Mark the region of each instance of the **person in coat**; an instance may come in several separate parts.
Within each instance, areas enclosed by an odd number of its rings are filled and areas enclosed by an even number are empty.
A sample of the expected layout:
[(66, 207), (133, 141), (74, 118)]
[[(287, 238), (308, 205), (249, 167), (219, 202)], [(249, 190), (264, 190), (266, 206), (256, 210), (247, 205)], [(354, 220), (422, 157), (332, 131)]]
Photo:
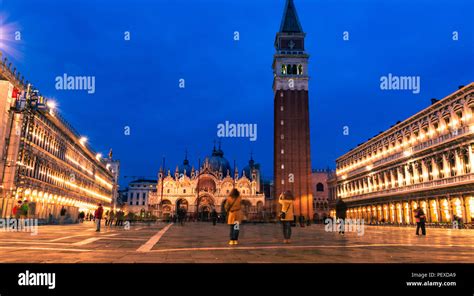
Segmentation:
[(292, 234), (291, 229), (291, 224), (294, 219), (294, 197), (291, 191), (286, 191), (281, 194), (279, 198), (279, 202), (281, 206), (280, 219), (283, 225), (283, 229), (284, 243), (290, 243), (291, 235)]
[(94, 217), (96, 221), (97, 225), (97, 227), (96, 232), (100, 232), (101, 220), (103, 216), (103, 212), (104, 210), (102, 206), (103, 205), (99, 203), (98, 207), (95, 212)]
[(242, 217), (241, 206), (241, 199), (240, 192), (234, 188), (230, 193), (226, 200), (225, 206), (225, 210), (227, 214), (227, 224), (230, 225), (230, 238), (229, 245), (238, 245), (238, 238), (240, 229), (240, 225)]
[(345, 222), (346, 216), (347, 206), (344, 201), (340, 198), (339, 198), (336, 203), (336, 207), (335, 205), (336, 211), (336, 218), (339, 224), (339, 234), (344, 235), (345, 226)]
[(426, 217), (424, 211), (420, 208), (414, 210), (415, 212), (415, 219), (417, 226), (416, 230), (416, 234), (418, 237), (420, 228), (421, 228), (423, 237), (425, 234), (426, 236), (426, 231), (425, 227)]

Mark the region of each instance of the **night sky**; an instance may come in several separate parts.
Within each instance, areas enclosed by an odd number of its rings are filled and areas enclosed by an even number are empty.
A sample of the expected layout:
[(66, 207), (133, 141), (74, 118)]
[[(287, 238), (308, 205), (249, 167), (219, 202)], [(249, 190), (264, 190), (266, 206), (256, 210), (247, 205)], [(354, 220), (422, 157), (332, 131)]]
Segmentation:
[[(21, 73), (47, 96), (55, 99), (63, 116), (82, 134), (88, 137), (93, 148), (105, 155), (112, 146), (115, 158), (121, 160), (122, 185), (132, 180), (131, 175), (155, 179), (164, 155), (169, 168), (181, 164), (187, 148), (191, 164), (196, 165), (212, 152), (213, 141), (217, 139), (217, 124), (226, 122), (258, 124), (258, 138), (254, 143), (245, 138), (224, 138), (221, 145), (231, 165), (234, 159), (241, 170), (247, 163), (252, 151), (266, 178), (272, 178), (273, 152), (273, 111), (272, 70), (273, 42), (283, 14), (284, 0), (186, 0), (70, 1), (48, 0), (3, 0), (1, 5), (2, 49)], [(469, 0), (371, 0), (294, 0), (306, 37), (306, 49), (310, 56), (310, 115), (312, 160), (313, 168), (334, 168), (336, 158), (379, 132), (427, 107), (431, 98), (441, 98), (474, 80), (474, 1)], [(390, 74), (404, 76), (421, 76), (421, 90), (418, 95), (408, 91), (380, 91), (380, 77)], [(63, 91), (55, 89), (55, 77), (65, 74), (95, 76), (96, 90), (92, 95), (84, 91)], [(349, 41), (343, 41), (343, 31), (349, 31)], [(124, 40), (124, 31), (130, 31), (130, 41)], [(240, 32), (240, 41), (234, 41), (234, 31)], [(185, 89), (179, 88), (179, 79), (185, 79)], [(15, 31), (21, 32), (21, 40), (14, 40)], [(349, 126), (349, 135), (343, 135), (343, 126)], [(453, 41), (453, 30), (458, 32), (459, 40)], [(126, 126), (130, 127), (130, 135), (123, 134)]]

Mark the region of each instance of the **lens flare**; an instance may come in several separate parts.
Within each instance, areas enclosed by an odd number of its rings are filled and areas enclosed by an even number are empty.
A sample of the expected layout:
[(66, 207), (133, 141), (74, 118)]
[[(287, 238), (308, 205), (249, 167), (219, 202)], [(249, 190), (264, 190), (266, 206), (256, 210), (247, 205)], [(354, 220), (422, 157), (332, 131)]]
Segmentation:
[(20, 29), (19, 31), (19, 26), (15, 23), (8, 21), (8, 17), (4, 13), (0, 13), (0, 51), (3, 55), (7, 55), (9, 59), (10, 58), (17, 60), (21, 59), (20, 51), (18, 50), (22, 42), (22, 37)]

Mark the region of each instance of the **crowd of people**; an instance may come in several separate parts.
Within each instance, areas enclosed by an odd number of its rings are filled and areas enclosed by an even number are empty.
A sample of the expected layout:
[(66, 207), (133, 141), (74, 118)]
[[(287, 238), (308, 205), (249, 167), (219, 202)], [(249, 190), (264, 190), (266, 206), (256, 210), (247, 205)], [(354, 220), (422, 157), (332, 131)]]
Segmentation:
[(91, 221), (96, 223), (96, 232), (100, 232), (102, 220), (106, 222), (103, 224), (107, 227), (117, 226), (116, 227), (124, 225), (125, 218), (125, 214), (123, 210), (116, 210), (118, 211), (111, 210), (104, 213), (104, 209), (102, 204), (98, 204), (98, 208), (96, 209), (94, 213), (89, 213), (85, 214), (85, 212), (81, 211), (78, 216), (79, 223), (83, 223), (85, 221)]

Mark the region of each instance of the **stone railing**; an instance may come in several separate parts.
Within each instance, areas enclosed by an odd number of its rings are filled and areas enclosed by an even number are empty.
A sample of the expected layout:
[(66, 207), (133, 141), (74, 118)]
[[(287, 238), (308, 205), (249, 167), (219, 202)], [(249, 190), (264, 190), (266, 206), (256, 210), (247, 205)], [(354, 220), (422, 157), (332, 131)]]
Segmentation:
[(413, 184), (401, 187), (382, 190), (352, 195), (348, 195), (345, 199), (349, 201), (353, 200), (364, 199), (381, 196), (387, 195), (391, 195), (399, 193), (407, 193), (419, 191), (426, 189), (433, 189), (438, 187), (442, 187), (466, 183), (470, 183), (474, 182), (474, 173), (468, 173), (468, 174), (440, 179), (430, 181), (421, 183)]

